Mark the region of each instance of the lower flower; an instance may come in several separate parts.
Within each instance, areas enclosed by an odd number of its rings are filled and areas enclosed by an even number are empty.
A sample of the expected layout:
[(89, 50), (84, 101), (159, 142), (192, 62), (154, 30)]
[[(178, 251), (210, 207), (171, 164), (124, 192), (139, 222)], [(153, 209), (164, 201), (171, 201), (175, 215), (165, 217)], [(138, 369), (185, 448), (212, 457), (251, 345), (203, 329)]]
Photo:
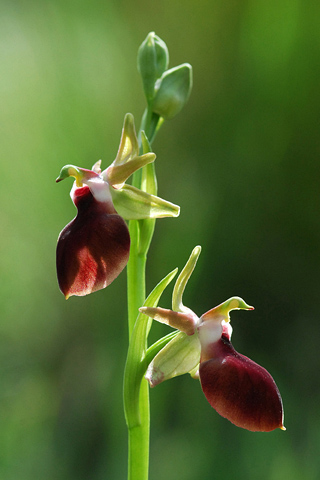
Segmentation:
[(262, 367), (245, 356), (238, 353), (231, 344), (232, 329), (229, 315), (230, 311), (239, 309), (252, 310), (240, 297), (233, 297), (202, 315), (200, 318), (191, 310), (183, 305), (182, 298), (185, 287), (200, 254), (200, 247), (196, 247), (176, 282), (173, 294), (173, 310), (158, 308), (141, 307), (140, 311), (154, 319), (178, 329), (179, 333), (154, 357), (147, 370), (146, 378), (152, 387), (166, 380), (187, 373), (200, 379), (202, 389), (210, 405), (222, 416), (226, 418), (237, 426), (252, 431), (270, 431), (278, 428), (285, 430), (283, 423), (283, 407), (280, 393), (271, 375)]

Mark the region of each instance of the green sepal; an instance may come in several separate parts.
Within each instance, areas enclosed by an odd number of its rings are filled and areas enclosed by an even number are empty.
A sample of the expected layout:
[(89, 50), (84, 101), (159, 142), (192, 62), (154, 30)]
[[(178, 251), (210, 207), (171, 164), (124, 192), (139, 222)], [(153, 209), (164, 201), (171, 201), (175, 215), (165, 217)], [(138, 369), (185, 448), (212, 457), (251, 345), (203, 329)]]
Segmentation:
[(199, 380), (199, 369), (200, 363), (192, 370), (191, 370), (188, 372), (193, 379), (198, 380)]
[(171, 119), (181, 110), (186, 103), (190, 95), (192, 87), (192, 66), (186, 63), (166, 71), (158, 81), (157, 79), (156, 88), (156, 93), (153, 100), (152, 107), (153, 112), (154, 112), (166, 119)]
[(146, 97), (148, 102), (151, 101), (154, 95), (155, 82), (165, 71), (168, 67), (169, 59), (169, 54), (168, 49), (164, 41), (153, 32), (150, 32), (139, 48), (137, 61), (138, 71), (140, 72)]
[(147, 370), (145, 377), (152, 387), (153, 387), (166, 380), (194, 371), (200, 362), (200, 356), (201, 348), (199, 339), (197, 334), (189, 336), (182, 332), (179, 332), (170, 342), (165, 345), (159, 353), (154, 357)]
[(119, 215), (126, 220), (138, 220), (152, 218), (177, 217), (180, 211), (180, 207), (161, 198), (144, 192), (137, 188), (126, 184), (120, 189), (110, 188), (113, 203), (116, 210)]
[(144, 369), (146, 372), (147, 368), (154, 358), (166, 344), (170, 341), (180, 333), (178, 330), (174, 330), (176, 331), (171, 332), (165, 336), (159, 339), (147, 349), (144, 359)]
[(120, 143), (116, 158), (112, 163), (103, 173), (103, 178), (111, 185), (117, 188), (121, 187), (126, 180), (136, 171), (150, 163), (154, 162), (156, 155), (149, 149), (142, 154), (144, 155), (139, 155), (139, 146), (134, 123), (134, 119), (132, 115), (128, 113), (125, 117)]
[(126, 162), (130, 159), (134, 157), (139, 155), (139, 147), (135, 128), (133, 115), (128, 112), (125, 116), (120, 143), (116, 158), (113, 163), (115, 165), (120, 165)]
[[(144, 360), (146, 352), (147, 342), (147, 338), (152, 324), (152, 320), (144, 314), (139, 313), (136, 320), (134, 328), (131, 335), (124, 375), (124, 404), (127, 426), (132, 428), (140, 423), (139, 406), (139, 397), (141, 382), (145, 373), (146, 368), (146, 364)], [(144, 302), (144, 306), (155, 307), (157, 306), (163, 292), (176, 275), (177, 269), (171, 272), (162, 280), (157, 285)]]

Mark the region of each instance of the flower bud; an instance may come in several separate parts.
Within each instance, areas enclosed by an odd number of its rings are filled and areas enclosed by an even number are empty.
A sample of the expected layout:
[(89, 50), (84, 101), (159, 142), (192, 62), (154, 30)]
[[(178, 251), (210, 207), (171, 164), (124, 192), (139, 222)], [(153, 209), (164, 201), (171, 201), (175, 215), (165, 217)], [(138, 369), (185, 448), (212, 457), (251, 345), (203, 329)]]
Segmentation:
[(188, 100), (192, 87), (192, 66), (186, 63), (166, 71), (156, 83), (156, 92), (152, 106), (153, 111), (165, 119), (173, 118), (181, 110)]
[(168, 67), (169, 57), (168, 49), (164, 41), (159, 38), (154, 32), (150, 32), (138, 50), (138, 57), (137, 61), (138, 65), (138, 69), (141, 75), (146, 96), (148, 101), (153, 99), (156, 80), (159, 79)]

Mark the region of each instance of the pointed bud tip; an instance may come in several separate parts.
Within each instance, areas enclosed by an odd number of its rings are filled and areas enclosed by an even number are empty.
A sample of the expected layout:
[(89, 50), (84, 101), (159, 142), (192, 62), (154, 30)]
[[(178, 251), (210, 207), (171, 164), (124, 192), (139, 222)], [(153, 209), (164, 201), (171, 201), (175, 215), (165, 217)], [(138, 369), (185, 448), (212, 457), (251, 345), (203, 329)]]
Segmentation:
[(124, 126), (125, 125), (129, 123), (134, 125), (134, 119), (133, 114), (132, 114), (128, 112), (128, 113), (125, 114), (124, 122)]
[(155, 32), (152, 31), (151, 33), (150, 31), (146, 38), (146, 40), (149, 46), (151, 46), (153, 41), (154, 41), (155, 36)]

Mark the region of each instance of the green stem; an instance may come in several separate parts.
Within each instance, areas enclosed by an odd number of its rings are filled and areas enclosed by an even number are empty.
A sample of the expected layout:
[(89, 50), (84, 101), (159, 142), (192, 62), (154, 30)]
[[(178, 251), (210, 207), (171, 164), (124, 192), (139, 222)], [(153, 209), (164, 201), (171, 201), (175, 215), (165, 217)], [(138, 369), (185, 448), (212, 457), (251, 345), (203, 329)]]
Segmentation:
[[(141, 383), (138, 408), (139, 412), (139, 422), (132, 425), (128, 421), (128, 415), (125, 411), (128, 427), (128, 480), (147, 480), (149, 467), (149, 447), (150, 425), (149, 388), (147, 381), (143, 378)], [(150, 243), (141, 252), (141, 247), (140, 236), (141, 230), (139, 221), (133, 220), (129, 222), (129, 229), (131, 241), (130, 256), (127, 268), (128, 317), (129, 341), (130, 342), (138, 313), (139, 309), (143, 304), (146, 296), (146, 290), (145, 283), (147, 251)], [(140, 131), (144, 130), (147, 136), (155, 137), (160, 118), (155, 116), (149, 108), (143, 117), (140, 130), (138, 137), (140, 142), (141, 138)], [(147, 348), (147, 339), (146, 337), (136, 358), (136, 362), (141, 362)], [(141, 186), (141, 171), (134, 173), (132, 184), (140, 189)], [(125, 396), (130, 396), (130, 392), (124, 391)]]
[(140, 424), (128, 428), (128, 447), (129, 451), (128, 462), (128, 480), (148, 480), (149, 462), (149, 446), (150, 424), (149, 393), (149, 387), (147, 382), (144, 378), (141, 384), (139, 402)]
[[(140, 423), (133, 426), (128, 424), (128, 447), (129, 451), (128, 460), (128, 480), (148, 480), (149, 456), (149, 434), (150, 424), (148, 383), (144, 380), (141, 385), (139, 404), (139, 411)], [(130, 221), (129, 228), (131, 240), (131, 245), (130, 256), (127, 268), (128, 290), (128, 314), (129, 338), (131, 338), (136, 319), (139, 311), (139, 307), (143, 305), (145, 298), (145, 278), (146, 254), (139, 253), (139, 225), (138, 221)], [(145, 340), (144, 351), (147, 346)]]
[[(147, 480), (149, 467), (150, 421), (149, 392), (149, 386), (147, 381), (143, 378), (140, 386), (139, 405), (139, 423), (133, 424), (131, 425), (127, 418), (128, 428), (128, 450), (129, 454), (128, 459), (128, 480)], [(144, 374), (148, 365), (157, 352), (174, 337), (175, 332), (170, 334), (147, 350), (145, 359), (141, 366), (141, 370)]]
[(127, 282), (128, 304), (128, 316), (129, 338), (130, 340), (138, 313), (138, 309), (142, 306), (145, 299), (145, 278), (146, 254), (139, 251), (140, 233), (139, 223), (136, 219), (129, 222), (129, 230), (131, 242), (130, 255), (127, 267)]
[(141, 136), (141, 131), (145, 132), (148, 138), (150, 145), (151, 145), (155, 137), (164, 121), (164, 119), (157, 114), (153, 112), (151, 107), (149, 107), (144, 112), (139, 132), (138, 137), (140, 140)]

